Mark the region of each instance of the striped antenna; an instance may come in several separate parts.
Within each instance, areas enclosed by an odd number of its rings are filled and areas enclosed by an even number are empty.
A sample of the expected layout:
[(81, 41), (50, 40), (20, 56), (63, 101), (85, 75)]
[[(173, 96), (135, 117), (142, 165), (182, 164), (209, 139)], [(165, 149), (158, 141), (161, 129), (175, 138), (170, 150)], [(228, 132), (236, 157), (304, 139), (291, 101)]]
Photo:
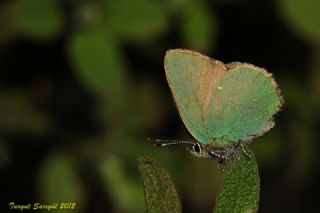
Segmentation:
[(153, 139), (147, 138), (147, 140), (154, 142), (155, 142), (154, 144), (155, 146), (159, 146), (161, 147), (170, 145), (183, 144), (195, 144), (195, 143), (191, 141), (178, 140), (174, 140), (158, 139)]

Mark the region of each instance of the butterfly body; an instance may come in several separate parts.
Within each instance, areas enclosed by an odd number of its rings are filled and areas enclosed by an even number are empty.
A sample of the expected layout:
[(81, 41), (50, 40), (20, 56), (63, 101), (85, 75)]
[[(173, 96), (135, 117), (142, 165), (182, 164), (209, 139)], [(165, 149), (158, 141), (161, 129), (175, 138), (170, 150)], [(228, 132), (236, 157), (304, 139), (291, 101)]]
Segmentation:
[(201, 158), (213, 158), (226, 159), (230, 159), (233, 155), (238, 149), (239, 147), (239, 143), (235, 143), (231, 145), (222, 147), (218, 147), (213, 145), (214, 144), (206, 144), (198, 142), (195, 142), (191, 147), (187, 147), (187, 150), (194, 156)]
[(165, 67), (166, 75), (171, 91), (174, 100), (178, 109), (181, 118), (185, 126), (195, 141), (189, 151), (194, 155), (198, 157), (228, 159), (238, 150), (254, 138), (263, 134), (271, 129), (274, 125), (272, 116), (281, 108), (283, 101), (278, 87), (271, 74), (264, 69), (250, 64), (237, 62), (225, 64), (194, 51), (181, 49), (168, 50), (165, 57)]

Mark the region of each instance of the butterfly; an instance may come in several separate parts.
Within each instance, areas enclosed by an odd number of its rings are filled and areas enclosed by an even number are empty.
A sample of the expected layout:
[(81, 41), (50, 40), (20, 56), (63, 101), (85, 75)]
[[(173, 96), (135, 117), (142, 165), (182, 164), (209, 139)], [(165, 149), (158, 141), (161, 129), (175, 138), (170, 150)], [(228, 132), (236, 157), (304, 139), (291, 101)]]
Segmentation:
[(166, 52), (164, 63), (167, 81), (181, 118), (186, 128), (192, 137), (194, 141), (174, 140), (155, 140), (157, 146), (164, 146), (174, 144), (187, 143), (192, 145), (187, 148), (193, 156), (205, 158), (218, 158), (221, 162), (226, 159), (230, 159), (240, 148), (245, 152), (244, 147), (253, 139), (269, 131), (275, 124), (273, 120), (273, 115), (280, 110), (284, 103), (280, 90), (271, 73), (262, 68), (246, 63), (235, 62), (227, 64), (194, 51), (183, 49), (173, 49)]

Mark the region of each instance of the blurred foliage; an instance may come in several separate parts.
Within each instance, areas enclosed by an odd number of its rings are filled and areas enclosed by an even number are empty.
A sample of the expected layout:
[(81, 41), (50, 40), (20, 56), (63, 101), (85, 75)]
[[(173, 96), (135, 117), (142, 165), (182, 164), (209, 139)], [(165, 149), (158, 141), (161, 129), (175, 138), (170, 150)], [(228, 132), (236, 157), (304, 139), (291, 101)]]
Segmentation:
[(296, 30), (303, 35), (312, 39), (318, 43), (320, 40), (320, 18), (319, 14), (320, 2), (317, 0), (280, 0), (280, 7), (281, 11), (285, 17)]
[(117, 157), (110, 154), (102, 160), (99, 166), (104, 182), (105, 182), (106, 190), (110, 190), (111, 196), (115, 203), (119, 203), (116, 209), (121, 209), (127, 212), (144, 212), (144, 205), (143, 192), (142, 187), (136, 184), (137, 179), (132, 178), (131, 176), (124, 171), (125, 166), (124, 166), (122, 161)]
[(217, 29), (214, 14), (212, 11), (208, 10), (207, 6), (201, 1), (192, 4), (188, 4), (183, 12), (182, 23), (182, 30), (181, 35), (185, 45), (189, 48), (198, 50), (201, 52), (207, 52), (212, 49), (214, 43), (215, 35), (215, 30)]
[(120, 53), (111, 36), (110, 36), (101, 29), (90, 29), (90, 30), (75, 33), (71, 39), (70, 44), (70, 56), (79, 76), (80, 80), (90, 89), (102, 97), (111, 100), (119, 105), (121, 102), (116, 99), (121, 99), (125, 95), (124, 90), (125, 86), (124, 75), (124, 68)]
[[(43, 166), (40, 170), (38, 179), (40, 199), (41, 200), (37, 202), (47, 203), (58, 202), (72, 202), (76, 203), (76, 209), (80, 212), (84, 208), (85, 204), (85, 199), (83, 191), (81, 182), (77, 175), (76, 169), (77, 167), (74, 161), (70, 156), (70, 154), (61, 152), (55, 152), (48, 156), (46, 160), (43, 162)], [(66, 210), (56, 210), (59, 212), (66, 212)], [(75, 210), (71, 210), (68, 212), (72, 212)]]
[(36, 39), (45, 38), (51, 37), (56, 35), (62, 31), (64, 21), (63, 12), (60, 6), (61, 2), (56, 0), (25, 0), (21, 1), (18, 1), (13, 10), (13, 21), (17, 30), (22, 33)]
[(159, 1), (143, 0), (120, 0), (116, 1), (104, 0), (106, 2), (104, 10), (105, 18), (105, 22), (106, 28), (116, 34), (117, 37), (129, 40), (142, 40), (149, 39), (159, 34), (164, 32), (168, 23), (168, 17), (163, 7)]
[(77, 212), (140, 212), (144, 209), (143, 194), (134, 162), (137, 155), (146, 154), (154, 157), (167, 169), (180, 194), (183, 208), (187, 212), (211, 212), (222, 180), (222, 174), (217, 170), (215, 161), (196, 159), (188, 155), (183, 148), (175, 147), (156, 149), (146, 141), (146, 137), (189, 139), (172, 101), (163, 68), (163, 56), (168, 48), (191, 48), (225, 62), (241, 60), (266, 68), (274, 74), (281, 87), (286, 105), (276, 118), (276, 126), (269, 133), (253, 142), (252, 147), (257, 158), (262, 182), (260, 212), (314, 212), (319, 185), (320, 168), (317, 164), (319, 157), (316, 153), (319, 147), (320, 68), (319, 0), (281, 0), (277, 1), (229, 0), (176, 0), (170, 1), (142, 0), (18, 0), (0, 2), (0, 148), (1, 212), (7, 212), (8, 202), (25, 203), (36, 201), (47, 202), (77, 202)]
[(16, 91), (12, 91), (8, 92), (0, 93), (0, 99), (7, 100), (0, 102), (0, 128), (2, 133), (12, 134), (16, 134), (18, 132), (23, 132), (34, 135), (38, 135), (45, 134), (50, 128), (50, 120), (46, 114), (42, 112), (32, 105), (32, 101), (25, 93)]

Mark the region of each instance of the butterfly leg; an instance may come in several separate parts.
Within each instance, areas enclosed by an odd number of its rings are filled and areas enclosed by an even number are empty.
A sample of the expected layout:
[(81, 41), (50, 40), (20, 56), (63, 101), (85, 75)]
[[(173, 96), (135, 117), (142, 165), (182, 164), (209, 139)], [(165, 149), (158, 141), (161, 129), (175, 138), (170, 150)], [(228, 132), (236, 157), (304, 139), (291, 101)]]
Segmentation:
[(220, 171), (225, 172), (225, 159), (223, 158), (219, 158), (218, 162), (218, 166), (217, 167)]
[(252, 158), (252, 155), (248, 153), (244, 144), (240, 144), (241, 149), (244, 154), (250, 159)]
[(226, 160), (230, 158), (230, 150), (226, 149), (211, 149), (209, 153), (209, 155), (213, 158), (218, 158), (218, 163), (217, 167), (220, 171), (224, 172), (225, 170), (225, 160)]
[(226, 149), (212, 149), (209, 151), (209, 155), (213, 158), (217, 158), (221, 160), (228, 159), (229, 159), (230, 155), (230, 150)]

